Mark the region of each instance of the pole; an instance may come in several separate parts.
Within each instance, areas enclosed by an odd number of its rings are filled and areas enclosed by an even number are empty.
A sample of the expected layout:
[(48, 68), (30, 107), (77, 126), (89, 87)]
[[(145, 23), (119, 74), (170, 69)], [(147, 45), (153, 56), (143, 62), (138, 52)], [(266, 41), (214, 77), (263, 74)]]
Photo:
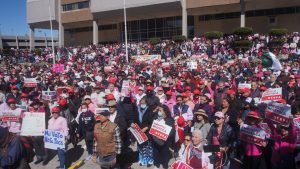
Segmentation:
[(50, 6), (50, 0), (48, 0), (49, 14), (49, 19), (50, 23), (51, 33), (52, 47), (52, 52), (53, 60), (53, 64), (55, 64), (55, 50), (54, 45), (53, 34), (52, 19), (51, 11)]
[(126, 60), (128, 64), (128, 48), (127, 33), (127, 23), (126, 8), (126, 0), (123, 0), (124, 4), (124, 22), (125, 26), (124, 24), (125, 28), (125, 41), (126, 55)]
[(241, 10), (240, 23), (240, 27), (245, 27), (245, 0), (240, 0)]

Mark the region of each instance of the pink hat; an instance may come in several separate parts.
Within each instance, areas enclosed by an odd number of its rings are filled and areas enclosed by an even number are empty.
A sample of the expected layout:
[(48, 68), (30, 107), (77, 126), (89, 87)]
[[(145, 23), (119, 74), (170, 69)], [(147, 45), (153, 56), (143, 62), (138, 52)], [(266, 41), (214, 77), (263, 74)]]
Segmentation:
[(214, 116), (216, 117), (223, 118), (224, 118), (224, 113), (219, 111), (220, 112), (216, 112)]
[(159, 91), (163, 91), (163, 88), (161, 87), (157, 87), (158, 92)]

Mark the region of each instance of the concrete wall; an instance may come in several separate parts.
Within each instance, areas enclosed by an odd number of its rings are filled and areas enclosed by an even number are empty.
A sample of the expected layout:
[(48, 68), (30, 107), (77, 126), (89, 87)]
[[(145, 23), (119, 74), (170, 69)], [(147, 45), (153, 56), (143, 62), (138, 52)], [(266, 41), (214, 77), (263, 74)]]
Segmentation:
[[(91, 11), (92, 13), (108, 11), (113, 10), (123, 9), (123, 0), (91, 0)], [(181, 0), (126, 0), (126, 7), (129, 8), (144, 6), (158, 4), (173, 2), (177, 2)]]
[(187, 0), (187, 8), (191, 8), (206, 7), (210, 6), (223, 5), (229, 4), (240, 3), (240, 0)]
[[(300, 31), (300, 14), (289, 14), (285, 15), (280, 15), (276, 16), (277, 20), (277, 24), (270, 24), (269, 21), (269, 17), (267, 16), (255, 17), (250, 17), (246, 18), (246, 26), (251, 27), (253, 28), (254, 32), (262, 33), (266, 33), (272, 28), (286, 28), (290, 31), (288, 32)], [(205, 21), (199, 21), (199, 16), (195, 16), (195, 35), (200, 35), (205, 32), (215, 30), (221, 31), (225, 33), (231, 33), (233, 29), (234, 29), (240, 26), (240, 20), (239, 18), (233, 19), (217, 20)]]
[[(48, 0), (27, 0), (26, 7), (26, 13), (27, 23), (35, 23), (49, 21), (50, 16), (49, 15)], [(57, 13), (58, 9), (57, 6), (58, 1), (56, 0), (50, 0), (50, 8), (51, 12), (52, 20), (58, 20), (57, 16), (58, 17)]]
[(66, 11), (61, 13), (62, 17), (62, 20), (63, 24), (66, 23), (76, 22), (87, 21), (91, 21), (92, 19), (92, 15), (90, 11), (90, 9), (80, 9), (82, 10)]

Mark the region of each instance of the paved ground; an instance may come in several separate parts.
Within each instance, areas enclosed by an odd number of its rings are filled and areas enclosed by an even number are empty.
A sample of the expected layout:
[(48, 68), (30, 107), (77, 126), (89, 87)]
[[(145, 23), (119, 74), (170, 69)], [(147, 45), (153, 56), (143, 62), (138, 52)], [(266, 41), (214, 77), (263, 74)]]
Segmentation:
[[(84, 141), (82, 141), (78, 144), (80, 145), (76, 148), (73, 148), (72, 145), (70, 145), (67, 152), (66, 153), (66, 165), (67, 167), (71, 165), (73, 163), (79, 160), (83, 160), (85, 159), (87, 155), (87, 151), (85, 150)], [(49, 162), (46, 166), (44, 166), (40, 163), (41, 164), (36, 165), (32, 163), (30, 165), (32, 169), (54, 169), (59, 165), (58, 156), (54, 153), (50, 153), (53, 155), (50, 155), (51, 160)], [(90, 160), (91, 161), (85, 161), (83, 165), (78, 168), (80, 169), (95, 169), (100, 168), (99, 165), (98, 165), (94, 163)], [(145, 167), (139, 166), (139, 164), (137, 162), (132, 165), (132, 168), (135, 169), (150, 169), (154, 168), (153, 166), (148, 168), (149, 167)], [(136, 146), (134, 146), (132, 147), (133, 151), (136, 151)], [(170, 162), (170, 166), (174, 160), (172, 159)]]

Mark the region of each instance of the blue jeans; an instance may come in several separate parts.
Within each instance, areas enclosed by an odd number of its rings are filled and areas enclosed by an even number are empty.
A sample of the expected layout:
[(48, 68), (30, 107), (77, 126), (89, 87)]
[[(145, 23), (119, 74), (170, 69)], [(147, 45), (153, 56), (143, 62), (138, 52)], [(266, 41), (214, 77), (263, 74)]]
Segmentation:
[(64, 168), (65, 158), (65, 150), (63, 149), (58, 148), (57, 151), (58, 156), (60, 164), (59, 166), (60, 168)]

